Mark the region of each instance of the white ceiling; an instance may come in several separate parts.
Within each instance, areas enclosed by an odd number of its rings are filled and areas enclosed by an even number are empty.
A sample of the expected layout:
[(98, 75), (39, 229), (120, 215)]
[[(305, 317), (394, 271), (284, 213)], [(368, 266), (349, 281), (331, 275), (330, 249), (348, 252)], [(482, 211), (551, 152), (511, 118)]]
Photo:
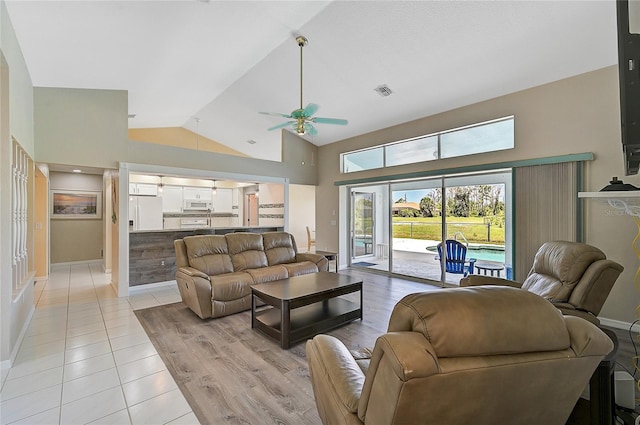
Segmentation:
[[(304, 50), (304, 105), (311, 102), (321, 105), (317, 116), (349, 119), (348, 126), (317, 124), (318, 136), (305, 138), (318, 146), (618, 63), (617, 52), (615, 1), (217, 1), (213, 0), (147, 1), (42, 1), (6, 0), (6, 4), (34, 86), (129, 90), (130, 128), (182, 126), (257, 158), (280, 160), (280, 131), (265, 131), (286, 119), (257, 114), (261, 111), (288, 113), (299, 107), (299, 49), (294, 39), (298, 33), (310, 39)], [(373, 88), (386, 83), (394, 92), (390, 97), (380, 97)]]

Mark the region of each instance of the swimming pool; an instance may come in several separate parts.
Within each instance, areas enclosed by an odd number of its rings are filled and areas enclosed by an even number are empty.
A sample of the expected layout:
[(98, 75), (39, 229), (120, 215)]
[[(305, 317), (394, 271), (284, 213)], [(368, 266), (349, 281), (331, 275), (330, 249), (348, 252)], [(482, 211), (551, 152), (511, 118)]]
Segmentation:
[[(505, 256), (504, 249), (499, 247), (486, 247), (480, 246), (476, 247), (472, 246), (467, 249), (467, 258), (474, 258), (481, 261), (486, 261), (505, 262)], [(426, 248), (429, 251), (433, 252), (437, 252), (437, 246), (431, 246)]]

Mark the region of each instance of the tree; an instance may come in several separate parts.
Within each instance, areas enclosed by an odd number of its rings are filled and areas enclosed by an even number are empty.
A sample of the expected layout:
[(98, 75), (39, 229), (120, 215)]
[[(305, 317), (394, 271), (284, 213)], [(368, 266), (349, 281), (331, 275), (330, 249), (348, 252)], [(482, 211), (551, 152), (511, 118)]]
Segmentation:
[(436, 203), (433, 198), (429, 196), (424, 196), (420, 201), (420, 212), (423, 217), (434, 217), (438, 215), (439, 211), (438, 205)]

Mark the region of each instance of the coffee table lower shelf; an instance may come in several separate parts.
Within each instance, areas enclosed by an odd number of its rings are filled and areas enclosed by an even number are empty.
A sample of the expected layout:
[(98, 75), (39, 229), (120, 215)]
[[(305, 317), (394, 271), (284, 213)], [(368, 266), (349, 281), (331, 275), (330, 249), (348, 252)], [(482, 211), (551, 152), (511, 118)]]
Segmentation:
[(312, 337), (319, 333), (334, 329), (354, 320), (362, 319), (362, 311), (359, 305), (350, 301), (340, 298), (333, 298), (290, 310), (290, 321), (288, 338), (282, 338), (281, 319), (282, 313), (279, 309), (269, 306), (255, 313), (254, 327), (271, 337), (282, 342), (282, 348), (288, 348), (292, 344)]

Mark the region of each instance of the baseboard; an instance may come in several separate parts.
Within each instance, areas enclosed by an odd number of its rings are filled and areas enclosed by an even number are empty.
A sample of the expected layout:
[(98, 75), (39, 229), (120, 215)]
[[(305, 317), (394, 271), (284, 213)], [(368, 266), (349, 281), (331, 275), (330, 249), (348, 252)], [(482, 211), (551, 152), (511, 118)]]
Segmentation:
[(173, 280), (169, 281), (151, 283), (133, 286), (129, 287), (129, 292), (135, 292), (141, 290), (146, 290), (153, 289), (166, 286), (177, 285), (177, 284), (176, 280)]
[(637, 323), (632, 326), (632, 323), (620, 321), (601, 317), (597, 317), (602, 325), (618, 329), (627, 330), (627, 331), (631, 328), (632, 332), (640, 333), (640, 324)]
[(45, 276), (36, 276), (34, 279), (35, 282), (41, 281), (45, 281), (48, 280), (48, 275), (43, 275)]
[(100, 259), (96, 259), (92, 260), (83, 260), (79, 261), (67, 262), (51, 263), (50, 268), (65, 266), (79, 265), (100, 264), (104, 264), (104, 260)]

